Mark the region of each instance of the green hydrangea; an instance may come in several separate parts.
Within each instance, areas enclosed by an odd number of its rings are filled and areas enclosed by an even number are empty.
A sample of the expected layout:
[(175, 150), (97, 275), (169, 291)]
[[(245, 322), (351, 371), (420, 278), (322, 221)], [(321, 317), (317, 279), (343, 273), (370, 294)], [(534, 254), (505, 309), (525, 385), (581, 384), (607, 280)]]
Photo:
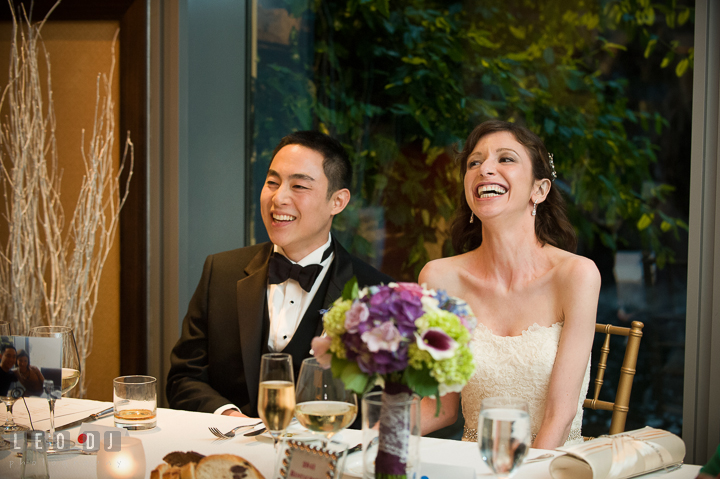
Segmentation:
[(337, 358), (344, 359), (346, 358), (346, 350), (342, 340), (341, 336), (332, 336), (331, 341), (330, 350)]
[(408, 365), (415, 369), (422, 369), (425, 367), (429, 368), (433, 360), (431, 356), (428, 351), (422, 350), (418, 347), (416, 343), (411, 343), (408, 348)]
[(470, 378), (474, 372), (474, 363), (472, 354), (470, 350), (467, 346), (460, 346), (453, 357), (443, 360), (434, 362), (431, 366), (430, 375), (437, 380), (439, 384), (453, 385), (460, 384), (465, 384)]
[(331, 308), (323, 317), (323, 323), (326, 333), (334, 339), (345, 333), (345, 315), (352, 305), (352, 300), (345, 300), (341, 298), (334, 302)]

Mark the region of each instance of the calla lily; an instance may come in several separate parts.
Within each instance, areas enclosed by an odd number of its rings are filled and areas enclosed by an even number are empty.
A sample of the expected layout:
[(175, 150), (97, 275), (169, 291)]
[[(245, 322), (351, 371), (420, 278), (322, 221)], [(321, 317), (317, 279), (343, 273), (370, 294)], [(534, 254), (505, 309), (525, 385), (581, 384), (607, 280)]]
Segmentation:
[(421, 335), (415, 334), (416, 338), (416, 342), (419, 349), (427, 351), (431, 355), (434, 360), (440, 360), (452, 357), (458, 347), (458, 343), (447, 334), (441, 328), (429, 328)]

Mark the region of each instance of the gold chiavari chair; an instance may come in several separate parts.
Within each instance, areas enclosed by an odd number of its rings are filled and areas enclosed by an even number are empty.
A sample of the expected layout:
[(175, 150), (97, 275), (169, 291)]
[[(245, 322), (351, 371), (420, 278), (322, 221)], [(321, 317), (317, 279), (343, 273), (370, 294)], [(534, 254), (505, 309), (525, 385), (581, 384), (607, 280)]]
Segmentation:
[[(596, 378), (594, 382), (594, 392), (592, 399), (586, 398), (584, 402), (584, 407), (596, 410), (602, 410), (613, 411), (609, 433), (610, 435), (624, 432), (631, 392), (642, 334), (643, 322), (633, 321), (630, 328), (601, 324), (596, 324), (595, 329), (596, 334), (606, 334), (600, 355)], [(610, 350), (610, 335), (618, 335), (628, 337), (624, 358), (620, 372), (620, 377), (614, 402), (602, 401), (598, 399), (600, 391), (604, 381), (604, 375), (607, 368), (607, 360)]]

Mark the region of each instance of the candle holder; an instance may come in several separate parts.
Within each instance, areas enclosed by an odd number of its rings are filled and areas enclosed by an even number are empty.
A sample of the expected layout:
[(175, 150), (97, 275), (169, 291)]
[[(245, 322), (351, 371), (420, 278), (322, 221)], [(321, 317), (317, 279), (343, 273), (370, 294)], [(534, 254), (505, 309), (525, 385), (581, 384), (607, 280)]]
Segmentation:
[(107, 450), (103, 441), (101, 441), (97, 457), (97, 475), (98, 479), (144, 479), (146, 470), (146, 461), (144, 449), (141, 440), (133, 437), (126, 436), (120, 438), (120, 447), (113, 450)]

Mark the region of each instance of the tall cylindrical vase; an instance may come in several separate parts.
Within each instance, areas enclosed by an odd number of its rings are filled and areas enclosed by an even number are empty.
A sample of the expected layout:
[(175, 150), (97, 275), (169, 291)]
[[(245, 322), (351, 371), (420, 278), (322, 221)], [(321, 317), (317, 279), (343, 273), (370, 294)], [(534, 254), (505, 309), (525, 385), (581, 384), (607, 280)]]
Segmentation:
[(420, 421), (420, 397), (403, 386), (387, 384), (385, 391), (367, 393), (362, 399), (363, 461), (363, 479), (399, 479), (403, 478), (414, 479), (419, 469), (419, 447), (421, 434)]

